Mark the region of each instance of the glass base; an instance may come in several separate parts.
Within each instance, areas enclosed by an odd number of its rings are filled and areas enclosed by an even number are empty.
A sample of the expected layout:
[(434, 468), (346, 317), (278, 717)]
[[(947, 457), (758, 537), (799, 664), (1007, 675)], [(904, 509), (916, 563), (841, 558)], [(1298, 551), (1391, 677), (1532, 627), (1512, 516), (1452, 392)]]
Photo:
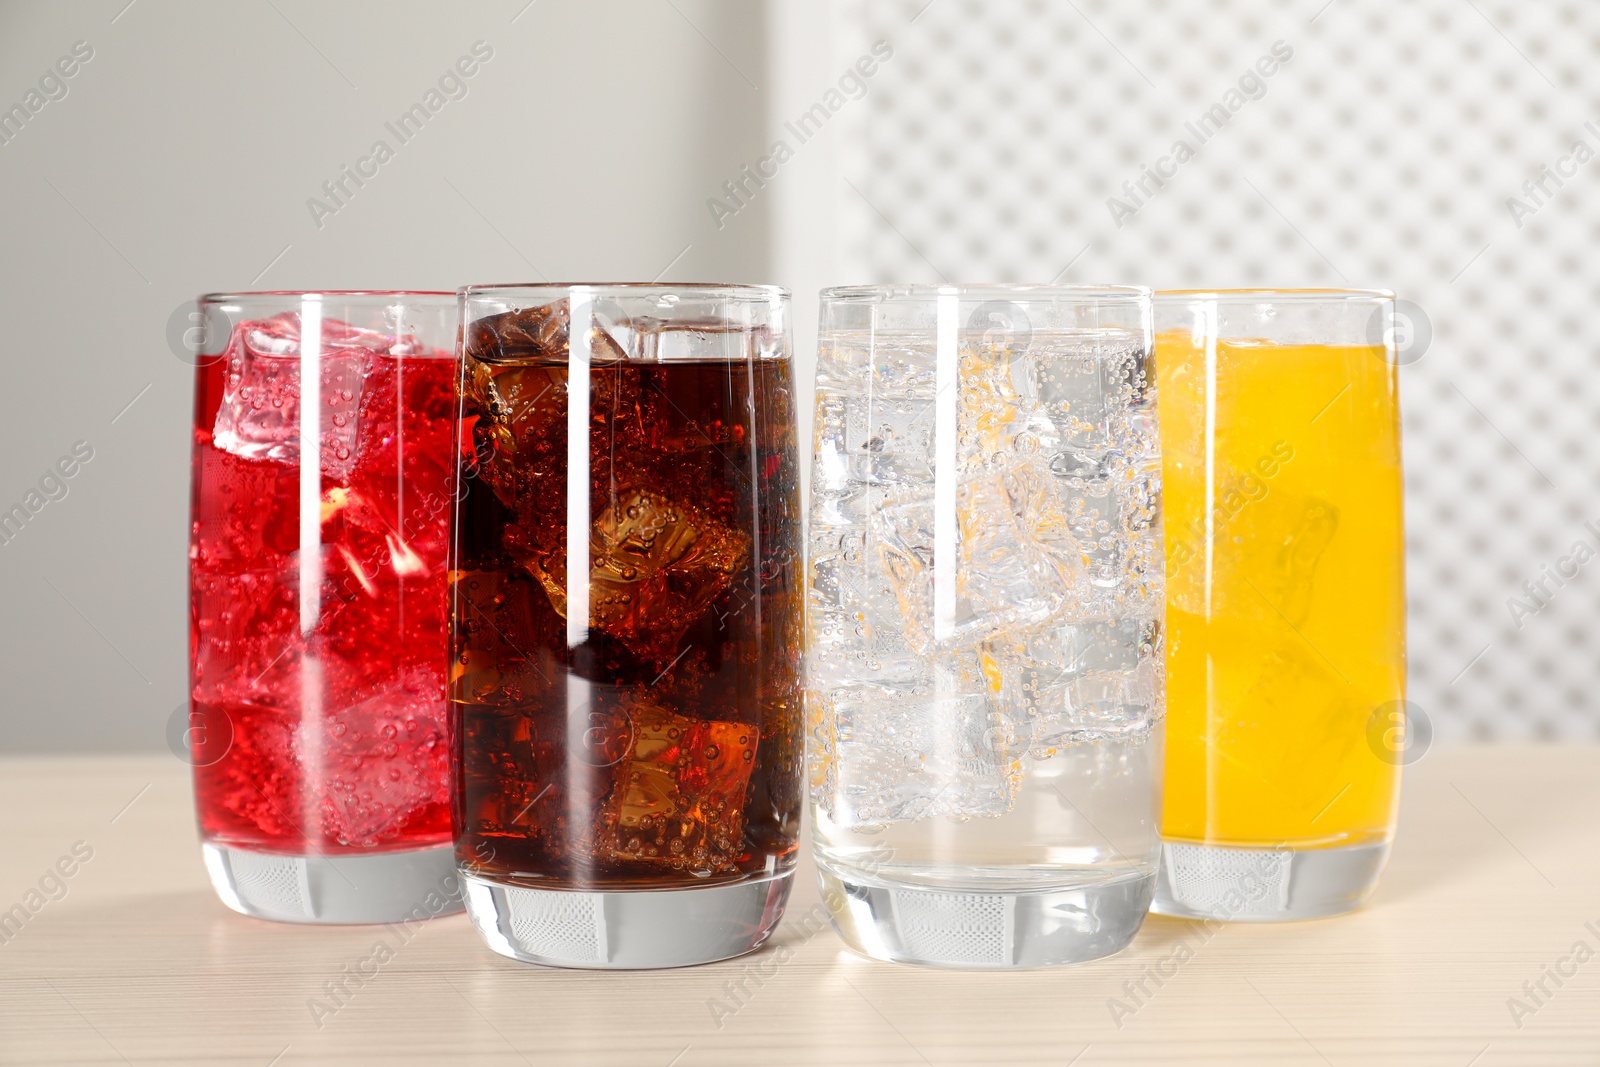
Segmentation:
[(1153, 892), (1154, 873), (1078, 885), (1058, 885), (1041, 888), (935, 889), (832, 868), (819, 858), (818, 871), (823, 897), (839, 936), (856, 952), (881, 960), (953, 968), (1029, 968), (1088, 961), (1108, 956), (1126, 947), (1142, 924)]
[(463, 905), (452, 846), (368, 854), (294, 855), (268, 853), (203, 842), (203, 856), (214, 888), (224, 904), (237, 912), (257, 918), (284, 922), (344, 924), (388, 923), (418, 921), (460, 911)]
[(1365, 902), (1375, 888), (1391, 849), (1388, 841), (1335, 848), (1229, 848), (1171, 841), (1163, 843), (1161, 869), (1152, 908), (1153, 913), (1174, 917), (1239, 922), (1277, 922), (1326, 917), (1353, 910)]
[(780, 921), (792, 886), (793, 871), (740, 883), (687, 889), (592, 891), (535, 889), (493, 882), (474, 875), (462, 874), (469, 916), (489, 947), (504, 956), (548, 966), (606, 969), (641, 969), (677, 967), (712, 962), (748, 953), (764, 943)]

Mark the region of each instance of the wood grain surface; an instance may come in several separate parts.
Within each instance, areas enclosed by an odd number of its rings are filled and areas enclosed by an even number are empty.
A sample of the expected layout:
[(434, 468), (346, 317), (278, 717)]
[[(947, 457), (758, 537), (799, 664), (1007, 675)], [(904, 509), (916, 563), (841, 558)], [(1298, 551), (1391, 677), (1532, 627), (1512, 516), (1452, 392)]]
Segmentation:
[[(1401, 829), (1391, 865), (1372, 904), (1354, 915), (1293, 925), (1224, 927), (1207, 939), (1192, 923), (1151, 917), (1129, 950), (1107, 961), (1045, 971), (980, 974), (885, 965), (849, 954), (829, 930), (808, 937), (794, 920), (820, 907), (809, 866), (774, 944), (743, 960), (661, 973), (571, 972), (521, 965), (489, 953), (460, 914), (426, 923), (406, 942), (382, 927), (287, 927), (233, 915), (211, 893), (196, 844), (187, 768), (174, 758), (0, 759), (0, 910), (39, 905), (19, 931), (0, 930), (0, 1064), (222, 1064), (259, 1067), (311, 1064), (552, 1064), (681, 1067), (728, 1064), (1030, 1064), (1083, 1067), (1114, 1064), (1427, 1065), (1454, 1067), (1600, 1063), (1600, 747), (1439, 747), (1407, 771)], [(391, 954), (333, 1015), (312, 1011), (326, 984), (364, 961)], [(1143, 978), (1149, 996), (1130, 997), (1124, 985)]]

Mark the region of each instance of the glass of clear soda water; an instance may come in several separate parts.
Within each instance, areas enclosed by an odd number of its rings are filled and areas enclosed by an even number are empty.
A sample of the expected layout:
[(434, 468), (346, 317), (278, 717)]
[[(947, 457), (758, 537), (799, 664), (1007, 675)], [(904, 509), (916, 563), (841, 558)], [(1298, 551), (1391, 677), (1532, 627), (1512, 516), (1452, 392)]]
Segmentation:
[(853, 950), (881, 959), (954, 967), (1033, 967), (1101, 958), (1127, 945), (1148, 912), (1157, 870), (1164, 711), (1161, 477), (1149, 289), (1054, 286), (835, 287), (822, 293), (808, 541), (807, 638), (808, 757), (815, 855), (825, 902), (842, 937)]

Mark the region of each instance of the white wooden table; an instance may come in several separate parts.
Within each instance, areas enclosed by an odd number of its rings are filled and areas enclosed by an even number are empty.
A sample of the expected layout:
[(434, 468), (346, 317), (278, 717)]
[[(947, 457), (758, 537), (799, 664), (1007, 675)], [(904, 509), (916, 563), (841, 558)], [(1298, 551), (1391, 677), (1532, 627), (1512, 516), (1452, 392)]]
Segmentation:
[[(792, 920), (819, 906), (808, 868), (774, 947), (742, 960), (664, 973), (566, 972), (519, 965), (489, 953), (460, 915), (428, 923), (406, 942), (382, 927), (303, 928), (255, 921), (228, 912), (210, 892), (195, 840), (187, 768), (171, 757), (0, 760), (0, 910), (38, 904), (21, 929), (0, 928), (0, 1063), (9, 1064), (592, 1064), (658, 1067), (721, 1064), (1150, 1064), (1467, 1065), (1600, 1064), (1600, 747), (1437, 748), (1408, 771), (1398, 847), (1375, 901), (1356, 915), (1286, 926), (1226, 926), (1207, 940), (1189, 923), (1152, 917), (1129, 950), (1110, 960), (1047, 971), (978, 974), (895, 967), (851, 956), (828, 930), (808, 938)], [(332, 1014), (326, 986), (360, 964), (372, 972)], [(1143, 979), (1150, 996), (1130, 997), (1127, 984)], [(1529, 997), (1524, 984), (1542, 981), (1549, 996)]]

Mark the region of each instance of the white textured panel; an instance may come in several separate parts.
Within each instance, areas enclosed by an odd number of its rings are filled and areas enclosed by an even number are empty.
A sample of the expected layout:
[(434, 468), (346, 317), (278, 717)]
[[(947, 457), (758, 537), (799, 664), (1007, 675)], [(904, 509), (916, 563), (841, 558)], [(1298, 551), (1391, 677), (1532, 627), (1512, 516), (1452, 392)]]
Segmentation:
[[(1532, 600), (1521, 588), (1582, 541), (1600, 550), (1600, 507), (1590, 489), (1600, 478), (1596, 329), (1589, 323), (1600, 289), (1592, 248), (1600, 234), (1599, 158), (1534, 199), (1521, 186), (1583, 142), (1600, 152), (1600, 5), (1572, 0), (1525, 5), (1502, 0), (1309, 0), (1291, 5), (1259, 0), (910, 0), (843, 3), (835, 56), (851, 59), (880, 37), (896, 49), (864, 100), (840, 112), (838, 281), (1132, 281), (1159, 287), (1344, 286), (1393, 288), (1432, 317), (1432, 348), (1403, 371), (1410, 596), (1411, 698), (1433, 718), (1440, 738), (1596, 738), (1600, 716), (1588, 696), (1600, 671), (1598, 562)], [(1203, 145), (1189, 128), (1277, 43), (1291, 55)], [(1182, 139), (1198, 152), (1139, 202), (1123, 190)], [(1107, 206), (1114, 195), (1138, 210), (1117, 220)], [(1536, 210), (1518, 221), (1507, 205), (1515, 195)], [(1512, 611), (1514, 595), (1537, 612)]]
[[(1167, 842), (1164, 846), (1166, 867), (1174, 898), (1180, 903), (1199, 913), (1238, 916), (1271, 914), (1287, 910), (1289, 899), (1289, 875), (1293, 854), (1287, 850), (1280, 852), (1223, 848)], [(1230, 895), (1240, 903), (1228, 903)]]
[(247, 906), (269, 913), (293, 917), (314, 918), (315, 912), (307, 881), (307, 864), (303, 857), (257, 853), (235, 849), (228, 853), (237, 892)]
[(896, 926), (906, 950), (921, 960), (952, 964), (1010, 965), (1013, 957), (1013, 921), (1010, 913), (1016, 899), (1005, 895), (897, 890), (892, 895)]
[(604, 919), (602, 894), (546, 891), (507, 886), (504, 891), (511, 911), (513, 934), (522, 948), (549, 957), (580, 962), (601, 962), (607, 959), (606, 931)]

